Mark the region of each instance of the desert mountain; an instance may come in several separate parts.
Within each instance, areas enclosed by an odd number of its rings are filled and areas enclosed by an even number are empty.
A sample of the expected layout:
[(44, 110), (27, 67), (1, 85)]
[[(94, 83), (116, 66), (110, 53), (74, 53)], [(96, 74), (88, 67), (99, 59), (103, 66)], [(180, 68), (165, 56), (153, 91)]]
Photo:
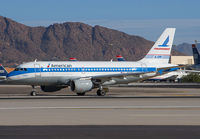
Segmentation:
[[(192, 56), (193, 55), (192, 48), (192, 44), (187, 43), (184, 43), (180, 44), (174, 47), (175, 50), (182, 53), (186, 55), (188, 55)], [(200, 52), (200, 44), (198, 42), (197, 46), (197, 48)]]
[[(75, 22), (67, 22), (60, 24), (54, 24), (47, 27), (32, 27), (21, 24), (14, 21), (8, 18), (0, 16), (0, 63), (1, 63), (7, 66), (14, 66), (23, 62), (33, 61), (34, 59), (41, 60), (67, 60), (71, 57), (75, 57), (79, 60), (109, 60), (113, 59), (117, 55), (122, 55), (128, 60), (138, 60), (144, 57), (149, 50), (153, 44), (153, 42), (138, 36), (131, 35), (115, 30), (99, 26), (91, 26), (83, 23)], [(173, 51), (173, 55), (180, 55), (180, 52)]]

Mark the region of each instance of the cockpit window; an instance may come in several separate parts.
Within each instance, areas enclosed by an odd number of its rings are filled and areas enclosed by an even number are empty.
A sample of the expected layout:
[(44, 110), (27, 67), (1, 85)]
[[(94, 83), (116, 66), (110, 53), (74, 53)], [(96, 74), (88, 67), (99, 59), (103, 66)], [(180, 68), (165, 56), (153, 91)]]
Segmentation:
[(13, 71), (19, 71), (19, 68), (17, 68)]
[(27, 68), (16, 68), (15, 71), (27, 71)]

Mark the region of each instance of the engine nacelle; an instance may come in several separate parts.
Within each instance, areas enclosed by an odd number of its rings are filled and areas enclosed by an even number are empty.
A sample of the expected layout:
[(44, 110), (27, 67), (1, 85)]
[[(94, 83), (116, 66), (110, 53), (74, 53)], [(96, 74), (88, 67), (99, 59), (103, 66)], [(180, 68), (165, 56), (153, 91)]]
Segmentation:
[(82, 93), (87, 92), (91, 90), (92, 90), (93, 86), (93, 84), (91, 80), (73, 80), (75, 81), (71, 81), (70, 86), (72, 91), (76, 92), (77, 93)]
[(42, 91), (47, 92), (53, 92), (61, 90), (61, 89), (65, 87), (57, 86), (40, 86)]

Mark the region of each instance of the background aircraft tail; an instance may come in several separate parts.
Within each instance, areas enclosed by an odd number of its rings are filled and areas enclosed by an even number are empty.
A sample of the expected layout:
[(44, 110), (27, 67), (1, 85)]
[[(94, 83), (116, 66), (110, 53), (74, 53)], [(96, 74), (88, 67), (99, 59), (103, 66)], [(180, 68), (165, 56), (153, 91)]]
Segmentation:
[(72, 58), (72, 57), (68, 59), (71, 61), (77, 61), (77, 59), (76, 58)]
[(0, 63), (0, 79), (6, 79), (6, 77), (8, 73), (2, 65)]
[(192, 44), (192, 49), (193, 53), (194, 63), (195, 65), (200, 64), (200, 57), (199, 53), (195, 44)]
[(169, 58), (170, 60), (172, 46), (175, 32), (176, 29), (174, 28), (166, 28), (165, 30), (147, 54), (141, 61), (141, 62), (148, 63), (150, 63), (165, 64), (169, 63)]
[(125, 61), (125, 60), (121, 55), (117, 55), (117, 57), (116, 55), (117, 61)]

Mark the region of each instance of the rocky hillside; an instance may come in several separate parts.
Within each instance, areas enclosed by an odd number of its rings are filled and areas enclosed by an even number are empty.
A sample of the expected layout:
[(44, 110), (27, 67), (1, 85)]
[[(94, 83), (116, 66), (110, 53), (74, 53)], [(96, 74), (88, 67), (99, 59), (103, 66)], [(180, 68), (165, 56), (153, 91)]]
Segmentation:
[[(68, 60), (69, 57), (75, 57), (79, 60), (108, 60), (112, 59), (117, 55), (122, 55), (128, 60), (138, 60), (144, 57), (144, 56), (152, 46), (153, 42), (138, 36), (129, 35), (125, 33), (115, 30), (99, 26), (91, 26), (83, 23), (75, 22), (68, 22), (61, 24), (54, 24), (47, 27), (30, 27), (16, 22), (12, 20), (5, 17), (0, 16), (0, 63), (1, 63), (7, 66), (14, 66), (23, 62), (32, 61), (36, 59), (39, 60)], [(180, 53), (173, 51), (173, 55), (179, 55)]]
[[(183, 53), (183, 54), (192, 56), (193, 55), (192, 48), (192, 44), (187, 43), (184, 43), (180, 44), (173, 48), (177, 51)], [(197, 48), (200, 52), (200, 45), (198, 42), (197, 47)]]

